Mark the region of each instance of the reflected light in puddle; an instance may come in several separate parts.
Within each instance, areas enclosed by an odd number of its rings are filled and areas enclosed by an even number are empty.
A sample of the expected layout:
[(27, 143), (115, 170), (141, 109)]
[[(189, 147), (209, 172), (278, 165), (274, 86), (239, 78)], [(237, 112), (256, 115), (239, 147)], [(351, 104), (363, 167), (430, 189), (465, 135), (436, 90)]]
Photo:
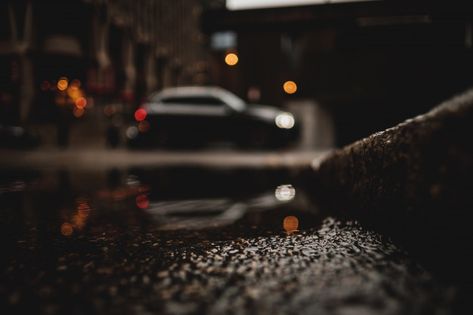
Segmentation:
[(148, 195), (143, 194), (136, 196), (136, 206), (141, 209), (145, 209), (149, 207), (149, 200), (147, 196)]
[(293, 216), (288, 216), (283, 219), (283, 228), (286, 232), (287, 233), (292, 233), (298, 231), (299, 223), (299, 221), (297, 217)]
[(277, 187), (275, 191), (275, 197), (280, 201), (289, 201), (293, 199), (294, 199), (296, 191), (294, 187), (291, 185), (281, 185)]
[(83, 199), (79, 199), (75, 201), (78, 203), (76, 210), (77, 214), (73, 216), (72, 221), (74, 225), (72, 226), (78, 230), (82, 230), (85, 226), (87, 222), (88, 217), (91, 210), (91, 209), (87, 201)]
[(62, 224), (60, 230), (62, 235), (65, 236), (71, 236), (73, 232), (73, 226), (69, 223), (66, 222)]

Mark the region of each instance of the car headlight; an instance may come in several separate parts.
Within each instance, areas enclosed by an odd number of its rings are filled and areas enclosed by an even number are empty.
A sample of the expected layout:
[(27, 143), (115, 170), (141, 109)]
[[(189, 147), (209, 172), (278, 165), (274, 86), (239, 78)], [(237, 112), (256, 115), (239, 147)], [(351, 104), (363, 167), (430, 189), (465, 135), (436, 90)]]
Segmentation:
[(295, 120), (293, 115), (290, 113), (285, 112), (276, 116), (275, 121), (275, 123), (278, 128), (285, 129), (289, 129), (293, 128), (295, 124)]

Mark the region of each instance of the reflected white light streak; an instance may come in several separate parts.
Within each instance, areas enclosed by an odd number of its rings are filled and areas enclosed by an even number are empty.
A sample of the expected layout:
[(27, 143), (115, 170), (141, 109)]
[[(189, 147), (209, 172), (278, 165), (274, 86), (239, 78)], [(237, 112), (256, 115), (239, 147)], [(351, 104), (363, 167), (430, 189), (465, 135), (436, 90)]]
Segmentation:
[(295, 188), (291, 185), (281, 185), (277, 187), (275, 191), (275, 197), (280, 201), (289, 201), (293, 199), (294, 199), (296, 192)]

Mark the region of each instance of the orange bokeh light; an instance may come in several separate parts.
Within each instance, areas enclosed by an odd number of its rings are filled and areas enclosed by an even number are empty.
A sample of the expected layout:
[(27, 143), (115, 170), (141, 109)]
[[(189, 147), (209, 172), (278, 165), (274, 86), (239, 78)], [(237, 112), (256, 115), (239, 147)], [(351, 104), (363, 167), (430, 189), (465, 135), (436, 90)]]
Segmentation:
[(298, 230), (299, 225), (299, 221), (297, 217), (293, 216), (288, 216), (284, 218), (283, 223), (283, 229), (288, 233), (292, 233)]
[(230, 66), (233, 66), (237, 64), (239, 60), (238, 55), (234, 53), (227, 53), (225, 57), (225, 63)]
[(297, 84), (293, 81), (286, 81), (285, 83), (284, 81), (283, 88), (284, 92), (288, 94), (292, 94), (296, 93), (297, 89)]
[(73, 231), (74, 230), (72, 225), (69, 223), (66, 222), (62, 224), (60, 230), (62, 235), (64, 236), (68, 236), (72, 235)]
[(75, 106), (80, 109), (81, 109), (85, 108), (87, 104), (87, 100), (84, 97), (80, 97), (75, 100)]
[(68, 80), (65, 78), (60, 78), (62, 79), (58, 80), (57, 85), (57, 89), (61, 91), (63, 91), (67, 89), (68, 85)]
[(70, 98), (74, 100), (77, 100), (80, 96), (81, 98), (81, 93), (80, 89), (76, 86), (72, 86), (72, 85), (67, 89), (67, 93)]

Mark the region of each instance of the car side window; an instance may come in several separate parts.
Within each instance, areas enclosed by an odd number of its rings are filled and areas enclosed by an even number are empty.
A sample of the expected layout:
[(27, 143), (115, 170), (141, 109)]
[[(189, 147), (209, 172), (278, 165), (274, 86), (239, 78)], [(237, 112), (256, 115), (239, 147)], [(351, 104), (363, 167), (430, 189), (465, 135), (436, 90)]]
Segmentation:
[(219, 99), (214, 97), (198, 96), (190, 96), (188, 97), (172, 97), (164, 98), (160, 101), (163, 103), (168, 104), (197, 105), (196, 106), (202, 105), (200, 106), (222, 106), (225, 104)]

